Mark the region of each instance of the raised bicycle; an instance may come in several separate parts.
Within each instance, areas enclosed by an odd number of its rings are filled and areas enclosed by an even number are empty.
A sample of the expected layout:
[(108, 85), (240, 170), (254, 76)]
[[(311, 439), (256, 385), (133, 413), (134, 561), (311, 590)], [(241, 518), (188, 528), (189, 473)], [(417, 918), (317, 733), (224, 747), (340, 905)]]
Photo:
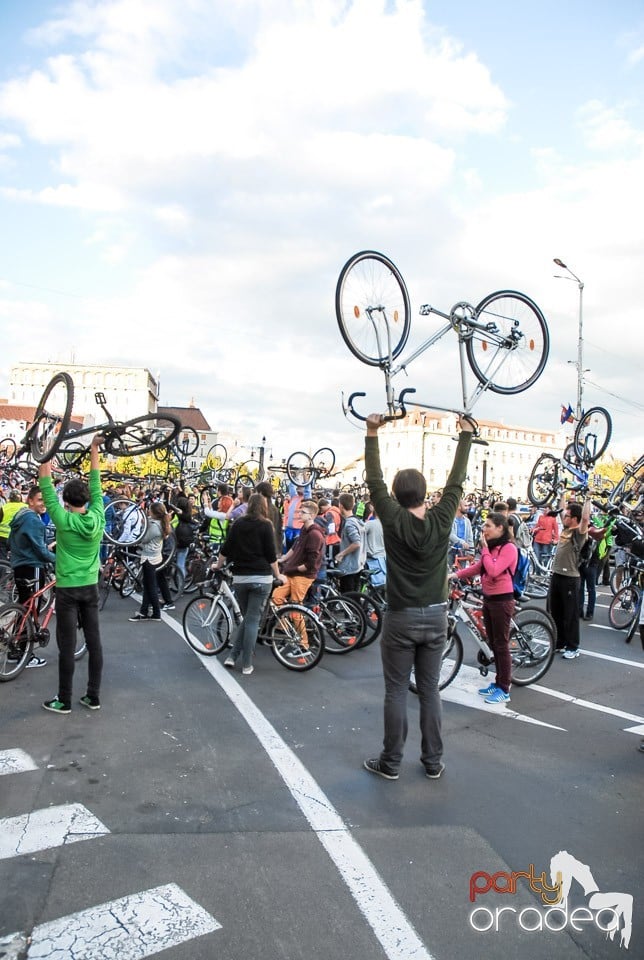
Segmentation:
[[(497, 291), (484, 298), (476, 307), (466, 302), (458, 302), (448, 314), (430, 305), (421, 306), (419, 313), (424, 316), (434, 313), (448, 322), (403, 360), (399, 359), (407, 341), (411, 324), (409, 295), (401, 274), (390, 259), (376, 251), (362, 251), (351, 257), (342, 269), (337, 283), (335, 299), (336, 317), (342, 337), (352, 353), (365, 364), (379, 367), (385, 375), (387, 419), (399, 419), (406, 414), (405, 395), (416, 391), (411, 387), (395, 397), (392, 379), (451, 330), (458, 337), (462, 397), (462, 411), (413, 400), (414, 405), (468, 416), (479, 398), (486, 390), (507, 395), (520, 393), (535, 383), (545, 368), (549, 351), (549, 335), (546, 321), (539, 307), (527, 295), (511, 290)], [(349, 398), (345, 410), (361, 421), (367, 419), (355, 410), (354, 400), (365, 393), (354, 392)], [(465, 372), (466, 360), (478, 382), (468, 397)]]

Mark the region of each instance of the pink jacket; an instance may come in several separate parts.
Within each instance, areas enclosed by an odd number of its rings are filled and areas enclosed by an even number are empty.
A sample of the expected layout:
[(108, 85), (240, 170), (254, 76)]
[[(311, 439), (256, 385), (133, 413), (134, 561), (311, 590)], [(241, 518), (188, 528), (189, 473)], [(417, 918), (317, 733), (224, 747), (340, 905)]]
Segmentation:
[(512, 575), (515, 571), (518, 560), (518, 551), (514, 543), (509, 542), (499, 546), (494, 546), (490, 552), (486, 544), (482, 547), (480, 558), (477, 562), (459, 571), (456, 575), (459, 579), (468, 579), (475, 576), (480, 575), (483, 595), (488, 596), (513, 593)]

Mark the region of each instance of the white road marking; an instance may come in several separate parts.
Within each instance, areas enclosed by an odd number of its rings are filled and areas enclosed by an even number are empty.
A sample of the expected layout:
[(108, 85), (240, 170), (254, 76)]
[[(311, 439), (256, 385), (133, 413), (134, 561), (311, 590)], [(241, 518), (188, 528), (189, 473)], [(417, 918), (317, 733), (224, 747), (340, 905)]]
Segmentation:
[[(221, 928), (221, 924), (190, 898), (176, 884), (168, 884), (96, 906), (80, 912), (34, 927), (28, 954), (29, 960), (139, 960)], [(18, 940), (21, 934), (14, 934), (6, 940)]]
[(37, 810), (27, 814), (0, 820), (0, 860), (90, 839), (110, 833), (109, 829), (88, 810), (82, 804), (74, 803)]
[(38, 769), (37, 765), (29, 755), (24, 751), (18, 748), (0, 751), (0, 775), (6, 775), (10, 774), (30, 771)]
[(580, 649), (581, 654), (595, 658), (609, 661), (641, 669), (644, 669), (644, 662), (640, 662), (604, 654), (584, 649)]
[[(305, 767), (237, 682), (216, 658), (204, 658), (192, 651), (230, 699), (264, 748), (317, 837), (341, 875), (356, 903), (390, 960), (434, 960), (384, 882), (328, 798)], [(178, 635), (183, 636), (181, 626), (169, 617), (166, 621)]]
[(644, 723), (644, 717), (630, 713), (589, 701), (549, 688), (534, 684), (531, 689), (547, 695), (567, 702), (575, 705), (580, 706), (603, 713), (640, 723)]
[[(565, 732), (566, 729), (522, 714), (505, 705), (486, 704), (483, 697), (477, 693), (478, 689), (485, 681), (481, 676), (479, 670), (470, 666), (462, 665), (454, 681), (440, 693), (442, 699), (493, 714), (497, 716), (513, 719)], [(514, 687), (515, 692), (520, 688)]]

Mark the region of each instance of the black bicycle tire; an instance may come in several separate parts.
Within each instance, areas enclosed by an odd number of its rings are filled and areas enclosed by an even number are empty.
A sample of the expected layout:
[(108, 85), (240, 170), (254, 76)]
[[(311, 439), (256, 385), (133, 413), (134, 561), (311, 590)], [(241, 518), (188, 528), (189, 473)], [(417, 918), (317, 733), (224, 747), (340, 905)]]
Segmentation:
[[(294, 612), (302, 616), (307, 623), (307, 635), (309, 639), (309, 648), (312, 655), (306, 659), (300, 648), (299, 655), (289, 642), (283, 643), (275, 633), (278, 621), (278, 615), (270, 612), (266, 625), (268, 638), (273, 656), (281, 665), (294, 672), (305, 672), (317, 666), (325, 652), (325, 643), (324, 636), (317, 619), (313, 613), (301, 604), (282, 604), (278, 609), (280, 617)], [(290, 655), (285, 653), (285, 647), (290, 647), (294, 651)], [(311, 651), (311, 636), (315, 641), (315, 649)]]
[[(105, 439), (104, 446), (107, 453), (117, 457), (124, 457), (139, 456), (153, 451), (158, 448), (170, 445), (176, 438), (181, 430), (180, 421), (175, 417), (170, 415), (148, 414), (115, 425), (111, 433), (109, 428), (105, 428)], [(124, 444), (123, 442), (128, 430), (149, 425), (161, 423), (172, 428), (168, 434), (154, 440), (150, 437), (131, 444)]]
[(384, 612), (382, 606), (371, 596), (367, 593), (355, 592), (351, 591), (342, 595), (344, 598), (349, 599), (356, 603), (362, 608), (366, 621), (367, 628), (363, 639), (359, 642), (358, 646), (363, 649), (371, 645), (379, 636), (382, 630)]
[[(466, 340), (466, 352), (469, 364), (474, 375), (481, 384), (487, 384), (487, 388), (492, 392), (503, 395), (514, 395), (525, 391), (537, 381), (545, 368), (549, 353), (550, 341), (547, 323), (543, 314), (537, 304), (524, 294), (513, 290), (501, 290), (488, 295), (477, 305), (475, 314), (477, 322), (485, 322), (480, 320), (481, 315), (485, 316), (491, 305), (498, 300), (515, 301), (528, 307), (536, 319), (538, 328), (541, 334), (542, 343), (540, 349), (540, 354), (535, 369), (527, 378), (511, 386), (503, 386), (494, 382), (487, 383), (487, 377), (479, 365), (475, 352), (475, 346), (478, 342), (480, 334), (475, 333)], [(530, 337), (527, 342), (530, 350), (534, 349), (531, 345), (534, 341)], [(501, 369), (507, 369), (508, 363), (504, 362)], [(499, 314), (495, 310), (494, 315), (498, 320)], [(504, 307), (504, 316), (508, 311)]]
[(87, 646), (82, 628), (79, 626), (77, 629), (77, 633), (74, 654), (74, 660), (76, 661), (81, 659), (87, 651)]
[[(576, 456), (586, 464), (594, 464), (599, 460), (608, 447), (612, 434), (612, 419), (609, 412), (603, 407), (596, 406), (589, 409), (579, 421), (576, 427), (573, 440), (574, 449)], [(603, 418), (605, 425), (605, 437), (599, 449), (595, 451), (590, 458), (586, 448), (582, 447), (581, 440), (584, 423), (594, 416)]]
[[(376, 351), (367, 352), (359, 346), (349, 327), (351, 322), (349, 313), (353, 314), (354, 320), (359, 320), (362, 312), (366, 312), (366, 306), (386, 308), (388, 299), (393, 305), (393, 320), (398, 324), (398, 312), (403, 309), (402, 328), (396, 342), (391, 349), (391, 359), (395, 359), (405, 347), (411, 327), (411, 312), (409, 296), (402, 275), (390, 259), (381, 253), (367, 250), (354, 254), (343, 266), (336, 285), (335, 300), (336, 317), (342, 338), (349, 349), (360, 361), (368, 365), (377, 366), (389, 360), (389, 352), (381, 348), (378, 353), (378, 337), (375, 333)], [(377, 278), (373, 266), (371, 267), (370, 290), (363, 295), (359, 291), (361, 284), (356, 275), (358, 265), (366, 265), (368, 261), (373, 261), (385, 267), (389, 274), (382, 273), (380, 284), (376, 282)], [(395, 297), (384, 288), (397, 286)], [(380, 301), (376, 303), (366, 303), (366, 298)], [(354, 291), (350, 287), (354, 285), (358, 288)], [(391, 334), (391, 323), (388, 330)]]
[[(35, 412), (33, 422), (28, 432), (28, 446), (31, 457), (38, 463), (48, 462), (56, 453), (67, 434), (73, 406), (74, 394), (74, 387), (72, 378), (68, 373), (61, 371), (51, 378), (40, 399)], [(63, 384), (66, 392), (64, 413), (58, 419), (60, 424), (52, 442), (42, 446), (38, 436), (38, 424), (46, 413), (46, 404), (50, 395), (59, 384)]]
[[(226, 604), (218, 597), (200, 595), (194, 598), (189, 602), (184, 610), (182, 620), (182, 627), (185, 640), (196, 653), (206, 656), (215, 656), (228, 646), (233, 629), (233, 620)], [(224, 626), (222, 634), (211, 644), (205, 643), (199, 639), (196, 633), (191, 632), (190, 623), (191, 617), (196, 624), (199, 618), (203, 627), (203, 620), (211, 618), (211, 612), (215, 607), (221, 615), (221, 621)]]
[[(612, 628), (619, 630), (628, 630), (637, 614), (640, 592), (638, 588), (632, 584), (621, 587), (613, 597), (609, 606), (608, 619)], [(625, 598), (629, 598), (632, 605), (632, 611), (630, 615), (622, 621), (616, 614), (617, 610), (622, 610)]]
[(85, 446), (79, 441), (71, 441), (68, 445), (60, 447), (55, 455), (59, 466), (64, 470), (72, 470), (77, 468), (82, 462), (89, 452), (89, 447)]
[[(188, 457), (195, 454), (199, 447), (200, 440), (199, 435), (195, 429), (189, 426), (182, 426), (181, 431), (173, 443), (180, 457)], [(185, 443), (190, 437), (191, 443)]]
[[(295, 451), (289, 455), (286, 464), (286, 470), (288, 478), (291, 482), (297, 486), (305, 486), (311, 483), (314, 473), (314, 469), (312, 459), (310, 455), (303, 451)], [(302, 466), (298, 466), (296, 458), (304, 458), (309, 463)], [(301, 473), (308, 471), (308, 476), (306, 479), (302, 478)]]
[[(358, 649), (365, 638), (367, 629), (366, 617), (361, 607), (354, 601), (347, 599), (344, 594), (336, 596), (328, 596), (320, 600), (318, 618), (324, 634), (325, 646), (325, 652), (331, 655), (344, 655)], [(351, 634), (345, 638), (336, 625), (338, 620), (333, 618), (333, 610), (341, 606), (353, 616), (350, 626), (355, 628)]]
[(0, 682), (8, 682), (15, 679), (23, 672), (33, 653), (34, 642), (33, 633), (33, 624), (30, 616), (25, 616), (25, 608), (19, 603), (5, 604), (0, 610), (0, 626), (4, 632), (1, 621), (15, 613), (13, 624), (24, 622), (24, 626), (28, 636), (20, 658), (15, 662), (15, 666), (10, 670), (6, 669), (8, 662), (9, 646), (13, 642), (9, 639), (0, 643)]
[(9, 463), (14, 459), (18, 448), (15, 440), (11, 437), (7, 437), (0, 441), (0, 456), (4, 456), (6, 462)]
[[(544, 452), (537, 460), (532, 469), (528, 483), (527, 494), (529, 499), (532, 504), (538, 507), (544, 506), (553, 500), (556, 497), (559, 471), (559, 461), (552, 455)], [(549, 463), (553, 469), (553, 479), (545, 496), (539, 495), (536, 491), (535, 485), (539, 472), (539, 465)]]
[[(213, 460), (217, 459), (221, 460), (220, 468), (212, 468), (216, 470), (224, 468), (227, 461), (228, 455), (226, 447), (220, 443), (216, 443), (211, 446), (207, 452), (205, 459), (206, 463), (211, 457)], [(223, 455), (214, 452), (219, 448), (223, 451)]]
[(548, 650), (534, 674), (527, 678), (515, 673), (514, 666), (512, 672), (512, 684), (519, 686), (528, 686), (542, 678), (551, 666), (555, 655), (556, 641), (556, 632), (552, 632), (551, 618), (546, 616), (540, 617), (536, 610), (531, 610), (526, 614), (522, 610), (513, 617), (516, 626), (512, 627), (510, 633), (510, 645), (517, 630), (525, 632), (529, 624), (538, 624), (547, 630), (550, 639)]
[(110, 543), (118, 546), (122, 548), (134, 546), (140, 542), (144, 535), (147, 528), (147, 517), (144, 511), (136, 502), (125, 497), (116, 497), (105, 506), (106, 514), (111, 508), (113, 511), (117, 504), (127, 504), (130, 510), (136, 510), (138, 515), (137, 526), (138, 524), (138, 533), (134, 539), (126, 541), (122, 541), (113, 536), (113, 530), (108, 530), (107, 525), (104, 531), (104, 538)]
[[(316, 475), (318, 479), (323, 479), (331, 474), (335, 465), (335, 453), (331, 447), (322, 447), (315, 451), (311, 456), (311, 462)], [(329, 454), (329, 457), (324, 459), (324, 468), (321, 468), (316, 465), (316, 460), (321, 453)], [(330, 459), (330, 465), (327, 466), (327, 459)]]

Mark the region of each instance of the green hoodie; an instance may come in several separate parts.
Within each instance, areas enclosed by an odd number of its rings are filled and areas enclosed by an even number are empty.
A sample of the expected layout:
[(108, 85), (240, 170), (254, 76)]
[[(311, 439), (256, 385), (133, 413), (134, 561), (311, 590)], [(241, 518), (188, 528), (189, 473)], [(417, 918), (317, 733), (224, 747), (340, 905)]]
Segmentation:
[(383, 528), (387, 562), (387, 579), (386, 590), (388, 607), (393, 610), (424, 606), (447, 601), (447, 558), (450, 533), (458, 504), (462, 496), (462, 489), (472, 437), (472, 432), (462, 432), (459, 438), (454, 463), (439, 503), (425, 512), (425, 516), (421, 519), (399, 504), (389, 495), (382, 475), (377, 437), (365, 437), (365, 459), (367, 482), (375, 509)]
[(105, 525), (105, 517), (99, 470), (91, 470), (89, 476), (90, 501), (85, 513), (69, 512), (60, 504), (50, 477), (45, 476), (40, 478), (39, 483), (47, 510), (56, 529), (56, 579), (58, 587), (79, 587), (97, 584), (99, 571), (99, 549)]

